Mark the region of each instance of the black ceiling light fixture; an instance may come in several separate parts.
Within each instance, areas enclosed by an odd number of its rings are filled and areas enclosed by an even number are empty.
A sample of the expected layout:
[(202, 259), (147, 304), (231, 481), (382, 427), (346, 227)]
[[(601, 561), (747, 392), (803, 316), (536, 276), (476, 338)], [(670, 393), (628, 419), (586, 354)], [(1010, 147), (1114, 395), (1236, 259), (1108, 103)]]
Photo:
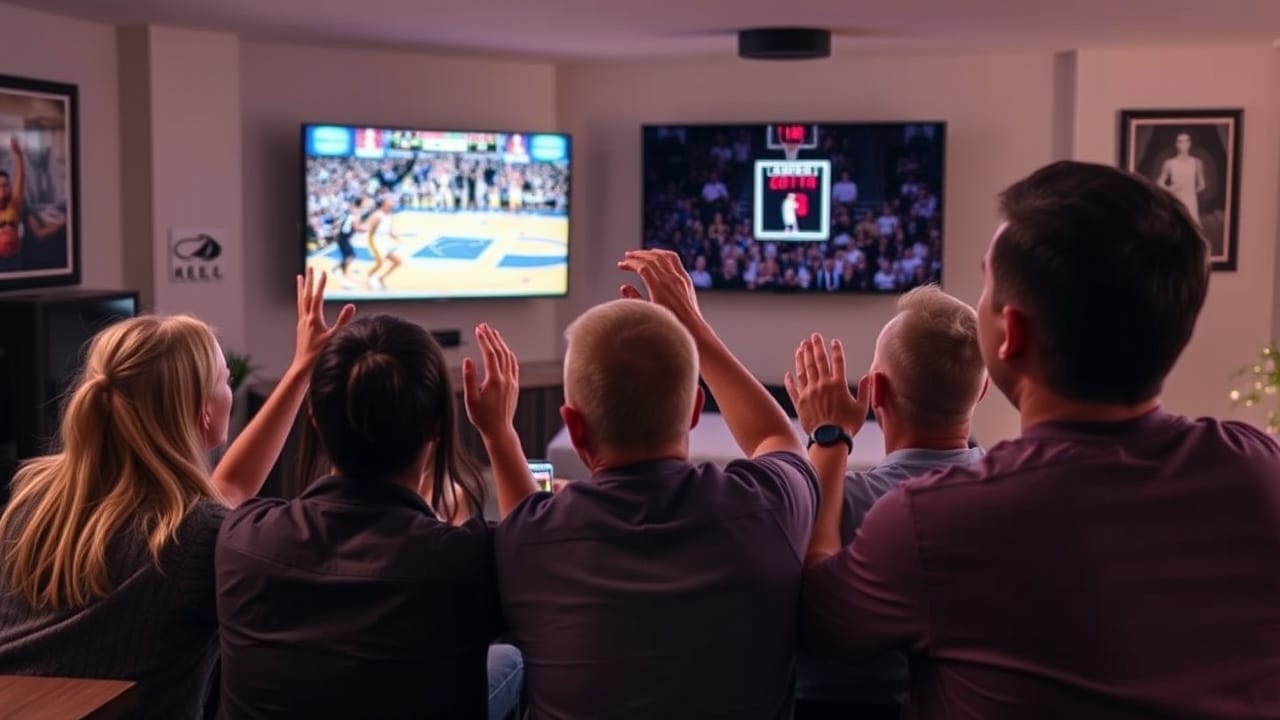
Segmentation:
[(739, 30), (738, 54), (741, 58), (760, 60), (798, 60), (827, 58), (831, 53), (831, 31), (826, 29), (789, 27), (771, 27)]

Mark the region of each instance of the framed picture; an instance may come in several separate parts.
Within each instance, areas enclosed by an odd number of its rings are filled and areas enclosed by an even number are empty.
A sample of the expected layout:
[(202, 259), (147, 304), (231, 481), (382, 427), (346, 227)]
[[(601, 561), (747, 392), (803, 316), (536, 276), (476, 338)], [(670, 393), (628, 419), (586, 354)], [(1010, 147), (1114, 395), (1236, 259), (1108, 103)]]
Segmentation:
[(80, 256), (78, 102), (77, 86), (0, 75), (0, 291), (31, 287), (79, 284), (81, 275)]
[(1209, 244), (1213, 270), (1233, 271), (1237, 268), (1239, 186), (1241, 147), (1242, 109), (1218, 110), (1126, 110), (1121, 112), (1120, 167), (1148, 177), (1180, 199), (1201, 228)]

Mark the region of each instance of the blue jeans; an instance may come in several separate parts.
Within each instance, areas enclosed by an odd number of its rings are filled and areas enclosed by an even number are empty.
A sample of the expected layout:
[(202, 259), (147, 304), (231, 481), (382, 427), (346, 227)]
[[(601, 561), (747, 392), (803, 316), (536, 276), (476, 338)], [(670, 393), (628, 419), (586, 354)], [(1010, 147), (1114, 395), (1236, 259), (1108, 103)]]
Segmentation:
[(523, 660), (520, 651), (512, 645), (502, 644), (492, 644), (488, 651), (489, 720), (505, 720), (518, 717), (515, 712), (520, 708), (524, 681)]

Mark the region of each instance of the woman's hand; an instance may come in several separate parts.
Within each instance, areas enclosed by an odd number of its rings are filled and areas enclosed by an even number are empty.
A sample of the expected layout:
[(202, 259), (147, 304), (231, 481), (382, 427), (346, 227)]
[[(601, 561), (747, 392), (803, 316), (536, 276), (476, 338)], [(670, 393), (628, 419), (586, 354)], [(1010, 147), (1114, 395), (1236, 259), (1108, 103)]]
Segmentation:
[(298, 318), (295, 351), (293, 366), (300, 370), (309, 372), (320, 352), (333, 335), (352, 318), (355, 312), (355, 306), (351, 304), (344, 305), (332, 326), (327, 325), (324, 316), (323, 302), (327, 273), (320, 273), (317, 281), (313, 267), (308, 267), (304, 275), (297, 276), (297, 310)]

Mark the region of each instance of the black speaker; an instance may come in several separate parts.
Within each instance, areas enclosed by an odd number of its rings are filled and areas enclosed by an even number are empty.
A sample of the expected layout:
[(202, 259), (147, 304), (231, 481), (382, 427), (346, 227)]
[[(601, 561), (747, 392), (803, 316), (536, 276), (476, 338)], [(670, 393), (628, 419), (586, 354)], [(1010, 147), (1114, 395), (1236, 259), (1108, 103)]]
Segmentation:
[(831, 31), (823, 29), (788, 27), (744, 29), (739, 32), (739, 56), (746, 59), (769, 60), (795, 60), (827, 58), (831, 53)]

